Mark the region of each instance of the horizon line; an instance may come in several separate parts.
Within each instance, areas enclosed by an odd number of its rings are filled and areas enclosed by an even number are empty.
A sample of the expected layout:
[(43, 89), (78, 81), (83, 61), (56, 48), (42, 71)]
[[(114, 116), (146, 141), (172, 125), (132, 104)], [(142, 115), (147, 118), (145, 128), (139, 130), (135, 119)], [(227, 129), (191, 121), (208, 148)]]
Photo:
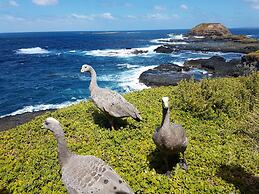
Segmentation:
[[(62, 30), (44, 31), (24, 31), (4, 32), (0, 32), (0, 34), (7, 34), (24, 33), (47, 33), (64, 32), (126, 32), (143, 31), (150, 31), (173, 30), (189, 30), (193, 28), (172, 28), (170, 29), (146, 29), (124, 30)], [(259, 27), (231, 27), (227, 29), (259, 29)]]

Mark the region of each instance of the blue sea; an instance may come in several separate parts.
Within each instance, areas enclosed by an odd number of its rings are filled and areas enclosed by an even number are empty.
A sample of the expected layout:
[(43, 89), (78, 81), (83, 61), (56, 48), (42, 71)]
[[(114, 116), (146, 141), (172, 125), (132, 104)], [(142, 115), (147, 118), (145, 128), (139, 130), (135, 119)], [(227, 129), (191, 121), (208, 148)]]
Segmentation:
[[(87, 74), (81, 74), (80, 71), (81, 66), (86, 63), (92, 65), (97, 73), (99, 85), (123, 93), (146, 88), (144, 84), (139, 83), (138, 78), (140, 74), (144, 71), (157, 66), (163, 63), (173, 63), (181, 65), (187, 60), (201, 58), (208, 58), (214, 55), (220, 55), (229, 60), (235, 58), (239, 58), (242, 54), (238, 53), (200, 52), (183, 51), (171, 54), (157, 54), (153, 50), (169, 39), (174, 40), (180, 40), (181, 44), (186, 44), (184, 34), (189, 30), (156, 30), (152, 31), (137, 31), (81, 32), (53, 32), (31, 33), (0, 33), (0, 117), (42, 110), (64, 107), (82, 100), (90, 98), (88, 89), (90, 78)], [(244, 34), (255, 38), (259, 38), (259, 29), (232, 29), (233, 34)], [(134, 54), (135, 50), (145, 51), (145, 53), (139, 54)]]

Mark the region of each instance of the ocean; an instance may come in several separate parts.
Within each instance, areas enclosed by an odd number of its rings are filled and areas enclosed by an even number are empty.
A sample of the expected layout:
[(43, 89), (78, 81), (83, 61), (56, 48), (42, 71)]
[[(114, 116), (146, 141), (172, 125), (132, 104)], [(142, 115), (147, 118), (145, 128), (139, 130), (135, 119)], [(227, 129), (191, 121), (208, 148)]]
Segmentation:
[[(64, 107), (69, 105), (89, 98), (89, 92), (88, 88), (90, 80), (89, 75), (80, 73), (80, 69), (83, 64), (90, 64), (97, 72), (99, 86), (108, 88), (123, 93), (146, 88), (144, 84), (139, 83), (138, 78), (140, 74), (144, 71), (164, 63), (173, 63), (181, 65), (187, 60), (201, 58), (208, 58), (214, 55), (219, 55), (224, 57), (229, 60), (234, 58), (238, 58), (243, 54), (237, 53), (203, 52), (180, 51), (172, 54), (158, 54), (153, 51), (158, 47), (166, 40), (171, 39), (180, 40), (181, 44), (186, 44), (184, 34), (189, 30), (154, 30), (152, 31), (137, 31), (81, 32), (56, 32), (22, 33), (0, 33), (0, 118), (7, 116), (30, 112)], [(237, 34), (244, 34), (250, 37), (259, 38), (259, 29), (231, 29), (232, 33)], [(135, 50), (146, 51), (140, 54), (134, 53)]]

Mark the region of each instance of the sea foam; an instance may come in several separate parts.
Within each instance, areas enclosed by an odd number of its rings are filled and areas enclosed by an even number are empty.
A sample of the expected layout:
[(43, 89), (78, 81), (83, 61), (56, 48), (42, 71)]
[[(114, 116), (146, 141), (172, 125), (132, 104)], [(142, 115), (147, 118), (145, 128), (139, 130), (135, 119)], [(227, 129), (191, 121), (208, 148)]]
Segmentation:
[(182, 34), (176, 34), (172, 33), (167, 35), (172, 39), (177, 40), (183, 40), (188, 38), (186, 37)]
[(68, 101), (60, 104), (43, 104), (32, 106), (26, 106), (21, 109), (20, 109), (9, 114), (4, 115), (0, 116), (0, 118), (2, 118), (4, 117), (17, 115), (25, 113), (30, 113), (40, 111), (54, 109), (58, 109), (66, 107), (71, 105), (76, 104), (82, 101), (83, 100), (77, 100), (73, 102)]
[(171, 33), (173, 34), (167, 34), (168, 36), (168, 38), (162, 38), (150, 40), (151, 43), (166, 44), (189, 44), (186, 42), (182, 40), (184, 40), (188, 38), (186, 37), (182, 34), (175, 34)]
[(31, 48), (22, 48), (17, 50), (16, 53), (21, 54), (46, 54), (51, 52), (47, 50), (40, 47), (33, 47)]
[(159, 46), (157, 45), (153, 45), (151, 46), (142, 48), (138, 48), (122, 49), (111, 49), (99, 50), (84, 51), (85, 55), (97, 56), (106, 57), (127, 57), (142, 56), (146, 56), (151, 54), (155, 54), (154, 50)]
[(133, 90), (141, 90), (147, 88), (149, 88), (144, 84), (139, 82), (139, 77), (143, 72), (156, 67), (157, 66), (153, 65), (151, 66), (141, 66), (137, 68), (131, 69), (127, 71), (125, 71), (119, 74), (118, 77), (119, 82), (118, 85), (123, 88), (125, 92), (129, 92)]

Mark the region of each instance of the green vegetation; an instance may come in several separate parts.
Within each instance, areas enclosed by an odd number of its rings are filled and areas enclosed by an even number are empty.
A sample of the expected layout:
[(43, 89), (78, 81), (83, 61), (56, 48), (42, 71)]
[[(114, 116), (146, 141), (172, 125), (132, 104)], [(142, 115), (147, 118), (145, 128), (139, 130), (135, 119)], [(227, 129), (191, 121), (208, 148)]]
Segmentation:
[[(43, 120), (49, 116), (53, 116), (61, 122), (65, 130), (69, 148), (75, 153), (85, 155), (90, 154), (101, 158), (114, 167), (117, 172), (126, 180), (136, 193), (258, 193), (258, 180), (259, 172), (258, 168), (259, 156), (258, 152), (259, 80), (259, 74), (254, 74), (248, 77), (205, 80), (197, 83), (193, 81), (187, 82), (181, 82), (177, 87), (160, 87), (127, 94), (126, 99), (133, 103), (141, 111), (144, 122), (138, 123), (130, 118), (120, 121), (121, 129), (116, 131), (107, 129), (108, 122), (104, 117), (95, 107), (92, 102), (86, 102), (43, 115), (28, 123), (0, 134), (0, 193), (65, 193), (66, 191), (61, 180), (60, 168), (57, 158), (57, 144), (52, 133), (42, 127)], [(187, 172), (179, 168), (178, 164), (173, 168), (172, 179), (162, 174), (164, 163), (152, 140), (152, 136), (155, 129), (161, 122), (161, 96), (169, 96), (172, 107), (171, 117), (174, 122), (182, 124), (185, 128), (189, 139), (189, 145), (185, 153), (189, 168)]]
[(251, 58), (249, 59), (254, 59), (258, 61), (259, 61), (259, 50), (258, 50), (254, 52), (252, 52), (246, 55), (246, 57)]

